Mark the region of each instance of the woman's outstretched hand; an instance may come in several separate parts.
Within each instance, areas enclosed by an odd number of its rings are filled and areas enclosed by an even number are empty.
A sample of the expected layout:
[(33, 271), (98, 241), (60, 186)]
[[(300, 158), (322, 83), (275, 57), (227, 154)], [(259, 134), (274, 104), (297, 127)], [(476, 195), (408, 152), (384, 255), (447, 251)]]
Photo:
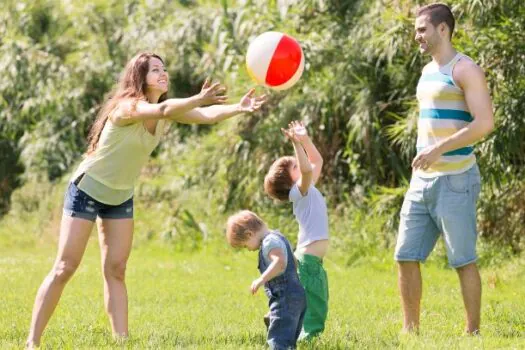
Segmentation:
[(250, 113), (259, 110), (263, 104), (267, 101), (266, 95), (258, 96), (254, 96), (255, 92), (255, 88), (252, 88), (242, 97), (239, 103), (239, 112), (248, 112)]
[(229, 96), (225, 95), (226, 91), (226, 87), (221, 84), (217, 82), (212, 84), (210, 80), (207, 78), (204, 83), (199, 94), (198, 95), (203, 105), (223, 104), (227, 102), (228, 97)]

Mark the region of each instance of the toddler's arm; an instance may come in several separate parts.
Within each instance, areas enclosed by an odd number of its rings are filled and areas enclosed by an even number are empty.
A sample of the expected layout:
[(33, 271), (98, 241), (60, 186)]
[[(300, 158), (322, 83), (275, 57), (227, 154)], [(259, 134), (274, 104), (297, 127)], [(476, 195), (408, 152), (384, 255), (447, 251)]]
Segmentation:
[(251, 290), (252, 294), (255, 294), (259, 288), (267, 282), (284, 272), (286, 267), (286, 263), (284, 253), (282, 250), (283, 249), (275, 248), (268, 253), (268, 257), (270, 258), (271, 262), (267, 269), (263, 272), (261, 276), (252, 282), (251, 286)]

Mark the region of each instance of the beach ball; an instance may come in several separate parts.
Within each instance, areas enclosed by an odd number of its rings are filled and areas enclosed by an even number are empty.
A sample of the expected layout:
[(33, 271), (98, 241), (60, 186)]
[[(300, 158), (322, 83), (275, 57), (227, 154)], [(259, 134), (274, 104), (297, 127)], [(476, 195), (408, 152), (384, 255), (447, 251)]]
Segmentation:
[(292, 37), (283, 33), (270, 31), (262, 34), (255, 38), (249, 45), (246, 56), (246, 63), (248, 72), (252, 79), (259, 84), (263, 85), (276, 90), (285, 90), (293, 86), (300, 78), (304, 69), (304, 55), (298, 42)]

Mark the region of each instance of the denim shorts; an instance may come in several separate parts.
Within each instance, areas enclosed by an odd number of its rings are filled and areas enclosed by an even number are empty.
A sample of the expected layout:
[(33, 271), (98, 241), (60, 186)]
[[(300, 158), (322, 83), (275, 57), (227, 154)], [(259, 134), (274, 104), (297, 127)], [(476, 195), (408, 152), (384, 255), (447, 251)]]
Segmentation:
[(63, 211), (64, 215), (86, 219), (94, 222), (98, 216), (102, 219), (124, 219), (133, 218), (133, 197), (119, 205), (110, 205), (99, 202), (78, 188), (74, 182), (70, 182), (64, 198), (64, 206)]
[(445, 245), (450, 266), (457, 268), (477, 261), (476, 248), (477, 235), (476, 222), (476, 204), (480, 190), (480, 175), (478, 166), (475, 165), (464, 173), (453, 175), (445, 175), (432, 178), (424, 178), (413, 175), (401, 209), (401, 217), (395, 252), (395, 261), (425, 261), (435, 245), (439, 236), (443, 235)]

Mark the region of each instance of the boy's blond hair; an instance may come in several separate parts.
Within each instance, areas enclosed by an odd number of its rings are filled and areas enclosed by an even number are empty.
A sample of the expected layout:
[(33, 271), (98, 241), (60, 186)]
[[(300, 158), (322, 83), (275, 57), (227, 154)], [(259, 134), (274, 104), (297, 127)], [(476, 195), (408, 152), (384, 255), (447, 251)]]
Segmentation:
[(295, 160), (295, 158), (291, 156), (286, 156), (278, 159), (272, 164), (264, 180), (264, 190), (271, 197), (281, 201), (289, 201), (289, 192), (294, 184), (290, 172), (290, 168)]
[(255, 233), (265, 227), (264, 221), (258, 216), (254, 213), (248, 210), (243, 210), (229, 217), (227, 223), (226, 237), (229, 244), (233, 247), (239, 247), (251, 237)]

